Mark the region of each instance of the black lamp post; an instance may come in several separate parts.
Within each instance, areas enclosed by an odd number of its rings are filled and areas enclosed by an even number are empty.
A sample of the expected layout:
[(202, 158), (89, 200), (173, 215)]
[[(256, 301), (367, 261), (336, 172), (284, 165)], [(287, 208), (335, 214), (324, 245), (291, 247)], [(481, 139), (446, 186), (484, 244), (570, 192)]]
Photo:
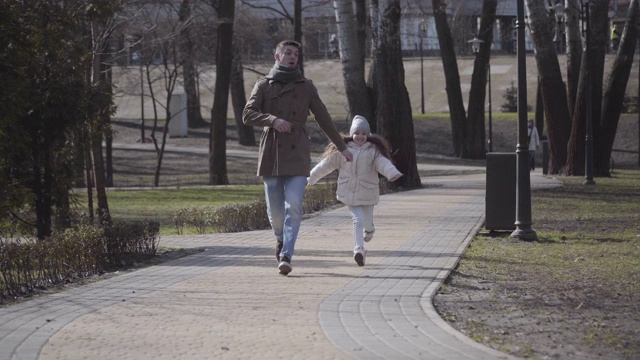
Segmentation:
[(421, 20), (419, 24), (419, 36), (420, 42), (419, 46), (420, 56), (421, 90), (421, 113), (425, 115), (425, 107), (424, 84), (424, 80), (423, 57), (423, 35), (426, 31), (425, 20)]
[(511, 237), (529, 241), (537, 240), (537, 234), (531, 227), (531, 197), (529, 163), (528, 137), (527, 126), (526, 71), (525, 36), (524, 9), (524, 0), (517, 0), (517, 19), (516, 23), (517, 33), (517, 67), (518, 89), (517, 93), (518, 129), (518, 142), (516, 150), (517, 167), (516, 186), (516, 214), (515, 221), (516, 229), (512, 232)]
[(490, 56), (487, 65), (488, 87), (488, 92), (489, 110), (488, 114), (489, 118), (489, 139), (488, 137), (489, 152), (493, 152), (492, 129), (492, 106), (491, 83), (491, 75)]
[(145, 124), (144, 103), (144, 69), (143, 64), (141, 59), (140, 61), (139, 68), (140, 72), (141, 90), (140, 96), (141, 104), (141, 136), (140, 140), (141, 144), (146, 142), (145, 135)]
[[(492, 108), (491, 85), (491, 74), (490, 57), (487, 63), (487, 71), (488, 93), (488, 100), (489, 104), (488, 117), (489, 131), (488, 142), (489, 152), (493, 152), (492, 139)], [(472, 38), (474, 39), (467, 41), (472, 44), (472, 49), (477, 58), (480, 48), (480, 44), (484, 43), (484, 41), (476, 37)]]
[(585, 156), (585, 179), (583, 183), (585, 185), (595, 185), (595, 182), (593, 178), (593, 145), (592, 122), (592, 76), (590, 55), (591, 55), (590, 22), (589, 0), (580, 1), (583, 7), (582, 12), (584, 16), (585, 48), (585, 72), (586, 90), (585, 88), (586, 106), (585, 112), (586, 118)]

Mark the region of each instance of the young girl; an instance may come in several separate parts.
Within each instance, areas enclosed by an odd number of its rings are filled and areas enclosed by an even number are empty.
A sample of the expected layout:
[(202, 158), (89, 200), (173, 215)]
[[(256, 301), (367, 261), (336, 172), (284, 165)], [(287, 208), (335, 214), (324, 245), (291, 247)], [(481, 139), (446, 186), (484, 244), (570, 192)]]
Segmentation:
[(348, 206), (353, 218), (354, 259), (359, 266), (364, 266), (366, 254), (364, 243), (371, 240), (374, 232), (373, 215), (374, 205), (378, 204), (379, 198), (379, 185), (378, 172), (392, 182), (403, 176), (390, 161), (389, 146), (386, 140), (379, 136), (371, 135), (369, 125), (366, 119), (357, 114), (353, 119), (349, 134), (344, 140), (353, 155), (353, 160), (348, 163), (334, 145), (330, 144), (323, 155), (323, 159), (312, 170), (307, 184), (312, 185), (335, 170), (339, 171), (337, 183), (337, 199)]

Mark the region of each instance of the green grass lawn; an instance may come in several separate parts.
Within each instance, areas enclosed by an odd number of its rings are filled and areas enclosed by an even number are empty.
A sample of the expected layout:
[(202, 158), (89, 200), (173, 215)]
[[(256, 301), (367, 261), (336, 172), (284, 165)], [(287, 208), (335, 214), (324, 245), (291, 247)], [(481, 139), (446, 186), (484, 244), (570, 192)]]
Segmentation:
[[(172, 219), (172, 215), (177, 209), (195, 207), (222, 206), (235, 203), (250, 203), (256, 200), (264, 199), (263, 185), (238, 185), (236, 186), (224, 186), (174, 189), (115, 190), (108, 190), (107, 195), (110, 212), (114, 221), (156, 220), (160, 222), (160, 235), (177, 234)], [(79, 190), (76, 194), (80, 211), (86, 212), (87, 206), (87, 193)]]
[[(516, 330), (522, 334), (543, 332), (556, 343), (580, 347), (582, 351), (606, 354), (618, 354), (622, 358), (637, 358), (640, 354), (640, 343), (637, 336), (638, 318), (630, 315), (636, 313), (640, 292), (640, 169), (614, 171), (611, 178), (595, 178), (596, 185), (583, 185), (583, 177), (560, 177), (563, 187), (532, 192), (532, 227), (537, 233), (538, 241), (521, 241), (510, 238), (509, 233), (492, 233), (484, 230), (472, 241), (455, 271), (439, 293), (445, 294), (448, 317), (457, 319), (453, 326), (463, 330), (474, 339), (518, 356), (536, 358), (546, 358), (544, 341), (539, 341), (534, 337), (512, 335)], [(473, 304), (474, 314), (466, 313), (465, 304)], [(480, 288), (485, 297), (489, 301), (477, 301)], [(538, 351), (534, 357), (524, 351), (529, 348)]]

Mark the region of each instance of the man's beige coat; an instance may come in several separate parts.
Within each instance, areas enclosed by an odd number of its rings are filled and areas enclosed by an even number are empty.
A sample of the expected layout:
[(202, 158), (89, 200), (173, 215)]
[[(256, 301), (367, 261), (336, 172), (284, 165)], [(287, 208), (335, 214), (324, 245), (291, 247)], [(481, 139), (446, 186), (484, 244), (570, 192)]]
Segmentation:
[[(308, 176), (310, 172), (311, 157), (310, 152), (310, 139), (306, 127), (307, 120), (310, 110), (320, 127), (339, 150), (343, 151), (346, 147), (316, 89), (311, 80), (302, 78), (292, 83), (285, 84), (280, 82), (264, 78), (257, 81), (252, 91), (243, 113), (243, 122), (248, 125), (264, 127), (260, 142), (258, 170), (257, 176)], [(278, 117), (292, 123), (292, 131), (288, 133), (281, 133), (272, 128), (273, 123)]]

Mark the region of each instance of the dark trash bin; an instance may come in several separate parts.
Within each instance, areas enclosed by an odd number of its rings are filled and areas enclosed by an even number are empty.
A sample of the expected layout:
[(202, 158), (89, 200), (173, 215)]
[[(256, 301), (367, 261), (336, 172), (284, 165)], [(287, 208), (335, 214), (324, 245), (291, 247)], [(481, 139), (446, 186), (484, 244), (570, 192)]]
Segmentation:
[(542, 165), (543, 175), (548, 175), (549, 165), (549, 145), (548, 140), (541, 141), (542, 145), (543, 154), (542, 159)]
[(491, 231), (502, 230), (515, 230), (516, 194), (516, 183), (517, 177), (516, 168), (517, 160), (516, 153), (495, 153), (487, 153), (486, 162), (485, 223), (485, 228)]

